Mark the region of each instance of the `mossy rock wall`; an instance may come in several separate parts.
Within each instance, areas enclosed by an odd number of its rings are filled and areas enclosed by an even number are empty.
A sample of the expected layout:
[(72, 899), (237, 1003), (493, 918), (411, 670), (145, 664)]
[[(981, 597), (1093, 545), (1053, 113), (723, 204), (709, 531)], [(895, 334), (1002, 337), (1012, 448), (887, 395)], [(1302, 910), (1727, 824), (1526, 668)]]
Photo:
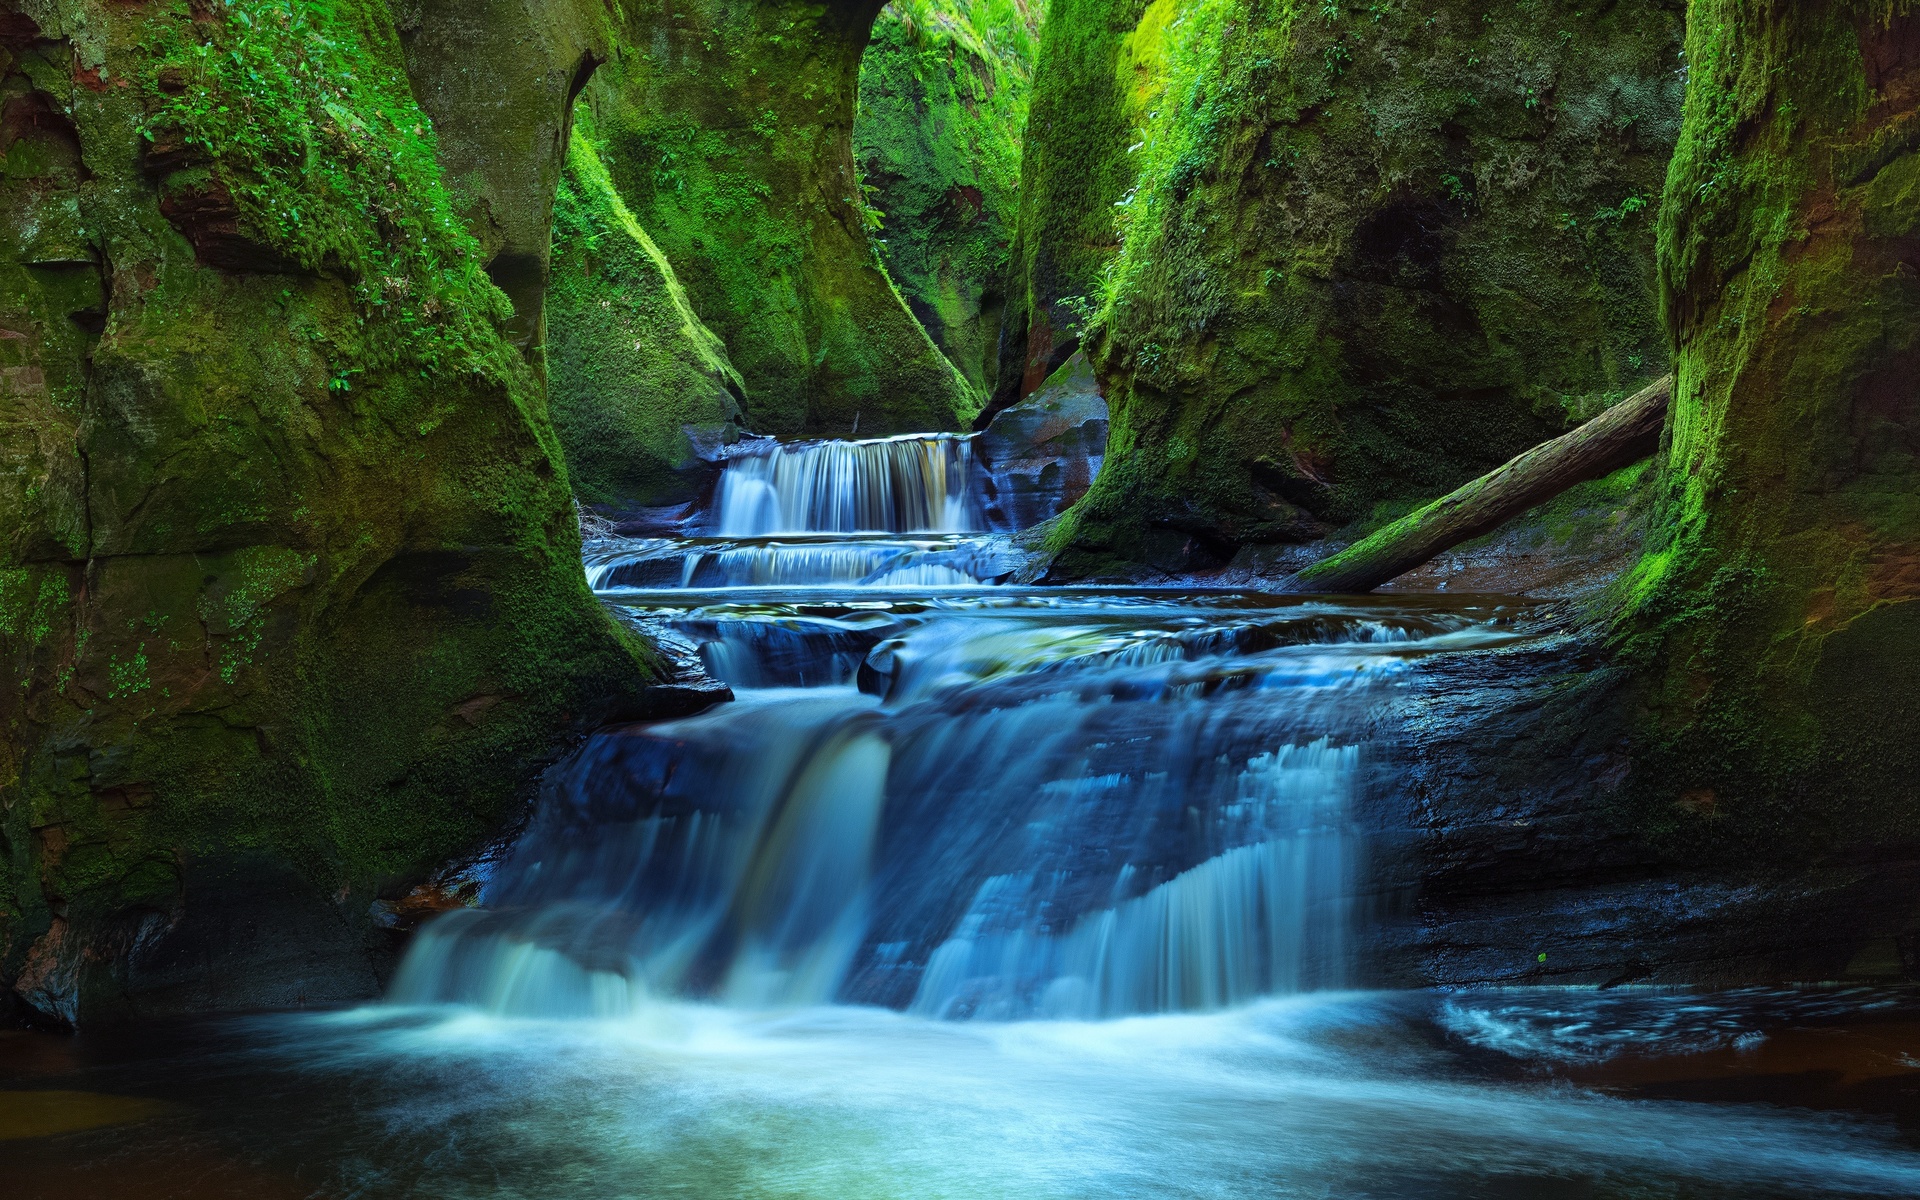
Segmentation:
[(1041, 32), (1022, 153), (1018, 216), (1010, 251), (995, 382), (986, 416), (1035, 392), (1078, 349), (1080, 331), (1120, 243), (1115, 206), (1134, 184), (1138, 163), (1131, 151), (1148, 110), (1144, 105), (1157, 88), (1159, 32), (1173, 16), (1172, 3), (1162, 3), (1148, 21), (1149, 0), (1051, 0)]
[[(1137, 179), (1112, 207), (1120, 249), (1103, 269), (1089, 348), (1113, 411), (1113, 438), (1101, 480), (1055, 535), (1061, 573), (1089, 573), (1144, 560), (1175, 571), (1223, 562), (1243, 546), (1303, 540), (1441, 493), (1626, 395), (1667, 368), (1653, 281), (1654, 215), (1680, 116), (1682, 5), (1666, 0), (1579, 7), (1550, 3), (1316, 4), (1155, 0), (1124, 40), (1114, 70), (1126, 86), (1105, 152), (1128, 159)], [(1088, 34), (1089, 44), (1113, 39), (1104, 23)]]
[(552, 218), (575, 98), (597, 65), (609, 57), (619, 33), (614, 9), (602, 0), (390, 0), (389, 8), (400, 35), (414, 95), (434, 125), (444, 184), (456, 209), (478, 241), (488, 274), (514, 304), (506, 334), (538, 363)]
[(1040, 0), (896, 0), (880, 13), (861, 66), (854, 144), (867, 202), (878, 222), (883, 260), (909, 306), (935, 341), (983, 398), (994, 386), (1010, 239), (1017, 219), (1020, 150), (1043, 6)]
[(1694, 0), (1691, 19), (1686, 120), (1660, 219), (1660, 276), (1667, 320), (1677, 344), (1677, 383), (1655, 535), (1634, 579), (1625, 621), (1627, 657), (1645, 678), (1635, 819), (1683, 853), (1797, 857), (1877, 844), (1920, 845), (1920, 417), (1920, 17), (1908, 3)]
[(720, 337), (746, 386), (745, 415), (754, 431), (782, 435), (863, 435), (960, 428), (979, 407), (977, 397), (906, 308), (871, 243), (850, 145), (860, 58), (880, 6), (877, 1), (691, 0), (628, 11), (621, 47), (585, 88), (599, 154), (625, 203), (671, 264), (700, 318)]
[(560, 188), (553, 234), (553, 267), (548, 302), (550, 334), (546, 350), (550, 405), (576, 494), (586, 507), (618, 520), (642, 508), (687, 504), (699, 499), (708, 474), (702, 455), (736, 438), (743, 385), (718, 338), (699, 320), (669, 263), (621, 200), (584, 129), (575, 129)]
[(0, 17), (0, 455), (0, 857), (0, 978), (44, 1012), (66, 1017), (325, 1000), (366, 990), (368, 903), (493, 831), (561, 732), (621, 705), (637, 708), (656, 659), (614, 626), (585, 589), (567, 477), (536, 374), (503, 333), (512, 314), (443, 180), (433, 124), (414, 99), (392, 13), (379, 1), (29, 2)]

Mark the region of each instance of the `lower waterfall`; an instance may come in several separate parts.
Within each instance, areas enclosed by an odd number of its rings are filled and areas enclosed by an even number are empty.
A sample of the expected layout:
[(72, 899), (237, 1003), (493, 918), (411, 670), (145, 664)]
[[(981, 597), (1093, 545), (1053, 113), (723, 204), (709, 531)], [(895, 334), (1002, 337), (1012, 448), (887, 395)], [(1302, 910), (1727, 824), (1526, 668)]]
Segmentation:
[(486, 887), (482, 908), (444, 916), (419, 934), (391, 990), (396, 1003), (465, 1003), (502, 1014), (617, 1017), (654, 998), (701, 997), (745, 1006), (874, 1003), (945, 1018), (1099, 1017), (1227, 1007), (1267, 995), (1344, 985), (1363, 845), (1353, 828), (1368, 707), (1411, 655), (1503, 638), (1487, 611), (1439, 613), (1203, 594), (1117, 596), (988, 589), (937, 600), (876, 599), (802, 605), (710, 595), (654, 594), (648, 606), (738, 686), (738, 699), (694, 718), (598, 734), (554, 774), (533, 823)]

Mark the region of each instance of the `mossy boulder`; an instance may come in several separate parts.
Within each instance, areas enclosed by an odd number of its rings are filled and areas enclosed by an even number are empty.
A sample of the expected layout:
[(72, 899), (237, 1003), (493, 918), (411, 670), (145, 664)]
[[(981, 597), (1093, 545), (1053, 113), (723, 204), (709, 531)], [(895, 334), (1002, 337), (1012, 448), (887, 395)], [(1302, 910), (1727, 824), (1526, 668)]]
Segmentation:
[(550, 331), (546, 352), (550, 405), (576, 494), (584, 506), (616, 520), (635, 516), (642, 509), (691, 504), (711, 483), (713, 450), (737, 438), (744, 384), (733, 369), (721, 341), (700, 321), (666, 258), (624, 205), (584, 130), (575, 129), (559, 190), (549, 297)]
[[(1177, 571), (1222, 563), (1244, 546), (1293, 542), (1442, 493), (1633, 391), (1667, 369), (1653, 281), (1655, 207), (1679, 121), (1682, 6), (1669, 0), (1636, 0), (1574, 12), (1552, 4), (1255, 4), (1234, 0), (1180, 6), (1157, 0), (1124, 38), (1105, 20), (1085, 34), (1115, 75), (1107, 140), (1082, 152), (1106, 154), (1108, 177), (1135, 179), (1110, 209), (1119, 248), (1103, 268), (1087, 348), (1112, 406), (1113, 436), (1103, 477), (1053, 536), (1064, 574), (1147, 561)], [(1047, 89), (1044, 52), (1033, 117)]]
[(1908, 3), (1695, 0), (1691, 13), (1686, 121), (1661, 213), (1660, 280), (1679, 370), (1654, 534), (1626, 599), (1625, 650), (1642, 677), (1635, 820), (1682, 853), (1797, 857), (1920, 844), (1920, 420), (1920, 17)]
[(1010, 242), (1017, 216), (1021, 145), (1043, 4), (1036, 0), (896, 0), (881, 12), (861, 64), (854, 146), (868, 205), (878, 213), (883, 260), (911, 310), (976, 391), (984, 397), (993, 388)]
[(746, 387), (746, 421), (757, 433), (844, 436), (960, 428), (979, 406), (975, 394), (908, 311), (871, 242), (850, 146), (859, 63), (880, 4), (877, 0), (691, 0), (627, 11), (621, 46), (584, 89), (600, 156), (626, 206), (669, 261), (700, 319), (722, 339)]
[(656, 656), (611, 622), (585, 589), (568, 480), (536, 373), (506, 337), (512, 313), (444, 181), (433, 123), (415, 100), (392, 14), (380, 0), (116, 3), (25, 3), (0, 20), (0, 455), (0, 663), (0, 977), (42, 1011), (62, 1018), (333, 999), (371, 987), (367, 908), (376, 896), (490, 834), (566, 730), (615, 710), (643, 711)]

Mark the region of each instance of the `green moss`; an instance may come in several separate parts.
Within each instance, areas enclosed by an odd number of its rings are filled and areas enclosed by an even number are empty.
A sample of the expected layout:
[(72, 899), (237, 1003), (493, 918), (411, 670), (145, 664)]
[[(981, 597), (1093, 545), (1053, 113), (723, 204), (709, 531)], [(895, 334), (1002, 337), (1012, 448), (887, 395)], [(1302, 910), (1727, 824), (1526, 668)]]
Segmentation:
[(547, 299), (551, 333), (547, 350), (550, 401), (577, 495), (584, 504), (612, 513), (693, 500), (699, 485), (691, 469), (700, 465), (690, 434), (715, 442), (731, 439), (743, 386), (718, 338), (699, 321), (668, 262), (622, 202), (585, 132), (576, 127), (555, 209), (552, 285)]
[(1678, 381), (1653, 541), (1623, 595), (1622, 646), (1644, 680), (1637, 820), (1683, 845), (1796, 856), (1854, 843), (1920, 837), (1920, 814), (1911, 801), (1920, 735), (1911, 694), (1920, 658), (1920, 567), (1920, 420), (1911, 398), (1920, 357), (1920, 279), (1907, 259), (1920, 224), (1912, 62), (1901, 51), (1916, 35), (1916, 18), (1906, 3), (1742, 4), (1696, 0), (1688, 38), (1689, 84), (1684, 134), (1674, 159), (1660, 222), (1661, 293), (1677, 352)]
[(1012, 245), (993, 407), (1003, 407), (1034, 391), (1075, 349), (1089, 306), (1120, 243), (1115, 206), (1134, 184), (1138, 164), (1131, 151), (1158, 87), (1158, 34), (1172, 18), (1173, 0), (1070, 0), (1050, 0), (1047, 20), (1042, 29), (1023, 150), (1018, 223)]
[(1101, 480), (1056, 535), (1069, 554), (1137, 560), (1167, 531), (1197, 540), (1187, 566), (1203, 566), (1247, 543), (1300, 540), (1389, 504), (1442, 493), (1625, 395), (1666, 368), (1652, 287), (1652, 205), (1677, 128), (1678, 10), (1657, 0), (1571, 14), (1541, 5), (1256, 5), (1223, 0), (1184, 8), (1165, 26), (1142, 24), (1145, 124), (1128, 145), (1139, 183), (1114, 209), (1121, 248), (1103, 277), (1092, 352), (1114, 411), (1113, 439)]
[(1017, 216), (1020, 151), (1043, 5), (1020, 0), (960, 4), (949, 0), (897, 0), (881, 13), (862, 61), (853, 144), (864, 188), (876, 219), (887, 270), (930, 335), (982, 396), (992, 391), (1010, 241)]
[[(31, 6), (41, 37), (0, 44), (0, 89), (48, 116), (29, 125), (42, 150), (15, 158), (16, 127), (0, 132), (0, 153), (36, 172), (8, 180), (0, 279), (0, 386), (7, 471), (0, 475), (0, 651), (9, 685), (0, 715), (0, 978), (12, 979), (59, 912), (69, 955), (83, 955), (82, 1011), (112, 1006), (129, 921), (196, 903), (182, 872), (254, 856), (292, 870), (355, 926), (374, 893), (486, 837), (569, 727), (639, 699), (659, 660), (607, 618), (585, 588), (568, 480), (535, 371), (503, 334), (509, 311), (440, 177), (425, 116), (414, 104), (384, 3), (100, 3)], [(59, 248), (32, 239), (21, 212), (65, 213)]]
[(139, 82), (154, 110), (142, 123), (141, 136), (174, 167), (161, 187), (175, 198), (230, 196), (239, 235), (304, 271), (328, 271), (350, 283), (356, 309), (380, 327), (365, 343), (376, 355), (361, 371), (394, 365), (485, 371), (510, 306), (484, 273), (483, 264), (441, 181), (432, 128), (410, 91), (399, 40), (382, 3), (260, 0), (213, 5), (216, 18), (190, 27), (159, 17), (142, 30), (155, 61), (144, 65)]
[(702, 320), (723, 340), (747, 390), (744, 406), (750, 427), (768, 433), (846, 435), (858, 423), (861, 434), (959, 428), (973, 415), (978, 399), (904, 305), (870, 243), (850, 145), (860, 57), (879, 3), (821, 6), (789, 0), (700, 0), (628, 14), (623, 50), (597, 72), (582, 96), (593, 112), (597, 152), (626, 204), (669, 261)]

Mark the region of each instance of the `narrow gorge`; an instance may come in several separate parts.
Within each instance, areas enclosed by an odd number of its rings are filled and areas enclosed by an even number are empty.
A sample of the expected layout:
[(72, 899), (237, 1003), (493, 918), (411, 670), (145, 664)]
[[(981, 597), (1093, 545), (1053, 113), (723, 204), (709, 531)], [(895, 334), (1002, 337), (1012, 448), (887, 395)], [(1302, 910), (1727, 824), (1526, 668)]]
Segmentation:
[(1920, 1194), (1920, 242), (1920, 17), (1906, 0), (674, 0), (0, 0), (0, 662), (0, 1183), (17, 1196), (1264, 1196), (1732, 1200)]

